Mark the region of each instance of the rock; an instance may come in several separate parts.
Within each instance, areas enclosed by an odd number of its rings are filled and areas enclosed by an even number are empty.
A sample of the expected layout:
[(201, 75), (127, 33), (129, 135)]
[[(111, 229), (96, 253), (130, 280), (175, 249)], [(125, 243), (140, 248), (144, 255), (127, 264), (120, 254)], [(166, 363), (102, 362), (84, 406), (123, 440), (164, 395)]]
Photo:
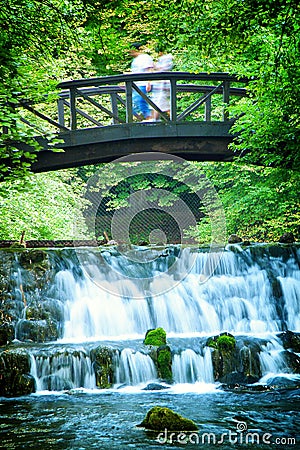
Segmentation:
[(223, 377), (229, 373), (237, 371), (238, 362), (238, 354), (235, 347), (235, 338), (228, 333), (222, 333), (219, 335), (215, 336), (208, 339), (206, 345), (213, 348), (212, 356), (212, 360), (214, 372), (214, 377), (217, 382)]
[(13, 341), (15, 335), (14, 331), (14, 327), (12, 323), (2, 323), (0, 326), (0, 346), (4, 346)]
[(226, 352), (227, 351), (231, 351), (235, 348), (236, 342), (234, 336), (229, 333), (225, 332), (218, 335), (214, 337), (209, 338), (207, 341), (206, 345), (213, 348)]
[(165, 345), (166, 343), (166, 333), (164, 329), (160, 327), (155, 329), (151, 329), (147, 331), (145, 336), (144, 343), (145, 345), (160, 346)]
[(292, 379), (285, 377), (277, 376), (273, 378), (270, 378), (267, 382), (267, 386), (270, 387), (274, 389), (299, 389), (300, 387), (300, 380), (298, 379)]
[(289, 351), (284, 351), (280, 353), (283, 357), (287, 366), (292, 372), (293, 373), (300, 374), (300, 357), (294, 353)]
[(57, 340), (59, 336), (58, 326), (57, 322), (50, 319), (34, 320), (27, 320), (23, 319), (18, 325), (17, 332), (17, 338), (21, 341), (44, 342)]
[(243, 242), (243, 246), (250, 246), (251, 244), (252, 243), (248, 240), (244, 240)]
[(19, 350), (7, 350), (0, 353), (0, 396), (9, 397), (13, 397), (30, 394), (35, 391), (35, 383), (34, 379), (30, 374), (30, 363), (29, 356), (26, 351), (18, 349)]
[(153, 391), (169, 389), (171, 388), (169, 386), (165, 386), (157, 383), (149, 383), (146, 387), (141, 390), (149, 391)]
[(237, 384), (224, 384), (220, 386), (220, 389), (227, 391), (232, 391), (235, 393), (252, 393), (274, 391), (273, 387), (265, 385), (255, 384), (257, 385), (247, 385), (241, 384), (235, 383)]
[(164, 407), (155, 406), (148, 412), (145, 418), (142, 423), (137, 426), (152, 430), (161, 431), (167, 430), (168, 431), (194, 431), (199, 430), (195, 422), (189, 419), (183, 417), (177, 413), (168, 408)]
[(235, 234), (231, 234), (228, 239), (228, 243), (232, 244), (241, 243), (243, 242), (243, 239), (239, 237), (239, 236)]
[(96, 378), (96, 384), (98, 388), (102, 389), (106, 389), (111, 387), (113, 383), (114, 374), (113, 367), (114, 369), (113, 358), (113, 350), (108, 347), (103, 347), (99, 346), (91, 351), (91, 358), (95, 372)]
[(278, 335), (278, 336), (281, 340), (285, 349), (289, 349), (296, 353), (300, 353), (300, 335), (299, 333), (295, 333), (289, 330), (288, 330), (284, 332)]
[(295, 242), (295, 238), (292, 232), (285, 232), (279, 239), (279, 243), (283, 243), (290, 244)]
[(166, 345), (162, 346), (160, 346), (157, 350), (157, 365), (158, 375), (160, 379), (166, 381), (167, 383), (171, 383), (172, 381), (172, 356), (170, 347)]
[(45, 268), (49, 267), (48, 266), (48, 261), (47, 254), (46, 252), (42, 250), (30, 249), (31, 250), (26, 250), (22, 252), (20, 252), (20, 264), (24, 267), (29, 268), (33, 266), (39, 264), (37, 265), (45, 264)]
[(219, 379), (220, 382), (225, 384), (232, 385), (238, 385), (236, 384), (242, 385), (246, 385), (255, 383), (259, 381), (259, 377), (254, 377), (250, 375), (246, 375), (242, 372), (232, 372), (230, 373), (225, 375)]
[(262, 375), (259, 354), (261, 351), (261, 345), (254, 339), (250, 337), (245, 337), (241, 336), (236, 338), (228, 333), (220, 333), (222, 334), (209, 338), (205, 344), (213, 349), (212, 354), (212, 359), (214, 371), (214, 379), (223, 383), (234, 384), (247, 384), (254, 383), (260, 379)]
[(248, 379), (247, 383), (256, 382), (254, 381), (250, 381), (251, 379), (256, 380), (260, 379), (262, 375), (259, 354), (261, 350), (261, 346), (254, 342), (250, 340), (252, 339), (247, 339), (246, 342), (244, 340), (241, 345), (239, 341), (237, 344), (239, 351), (239, 371), (243, 373), (246, 378)]

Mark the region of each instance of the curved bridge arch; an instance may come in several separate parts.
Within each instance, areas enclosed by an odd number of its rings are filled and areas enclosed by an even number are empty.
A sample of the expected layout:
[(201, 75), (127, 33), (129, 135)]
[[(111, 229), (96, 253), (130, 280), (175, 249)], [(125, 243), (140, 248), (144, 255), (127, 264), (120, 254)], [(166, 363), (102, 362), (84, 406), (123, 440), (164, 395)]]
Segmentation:
[[(138, 154), (142, 152), (159, 152), (175, 154), (183, 158), (197, 161), (210, 160), (220, 161), (232, 159), (232, 154), (228, 149), (228, 145), (233, 139), (230, 129), (235, 118), (229, 118), (227, 106), (246, 94), (245, 84), (248, 79), (239, 79), (226, 73), (210, 73), (162, 72), (142, 74), (126, 74), (61, 82), (58, 87), (62, 89), (57, 102), (57, 112), (55, 120), (41, 113), (23, 102), (22, 107), (57, 129), (55, 137), (61, 141), (55, 146), (64, 152), (55, 152), (49, 141), (41, 136), (35, 137), (42, 146), (31, 169), (36, 172), (107, 162), (129, 154)], [(163, 113), (151, 99), (140, 91), (136, 82), (141, 81), (154, 83), (160, 80), (170, 80), (170, 117)], [(133, 111), (132, 104), (132, 91), (140, 93), (159, 116), (160, 120), (153, 122), (139, 122)]]

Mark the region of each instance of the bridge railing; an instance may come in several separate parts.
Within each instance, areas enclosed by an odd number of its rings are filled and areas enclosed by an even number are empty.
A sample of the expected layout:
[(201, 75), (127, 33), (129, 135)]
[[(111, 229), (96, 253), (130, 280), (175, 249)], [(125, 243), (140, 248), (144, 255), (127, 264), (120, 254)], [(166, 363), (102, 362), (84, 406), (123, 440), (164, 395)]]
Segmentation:
[[(168, 123), (177, 123), (186, 121), (223, 122), (230, 120), (227, 106), (246, 94), (247, 79), (240, 79), (226, 73), (200, 73), (196, 74), (183, 72), (157, 72), (144, 74), (126, 74), (68, 81), (60, 83), (58, 87), (62, 89), (58, 96), (47, 96), (38, 104), (22, 99), (12, 107), (22, 108), (25, 114), (21, 115), (21, 120), (25, 126), (37, 130), (40, 134), (72, 131), (94, 127), (102, 127), (110, 125), (130, 124), (141, 120), (134, 110), (132, 98), (134, 92), (138, 92), (146, 101), (152, 110), (157, 112), (158, 120)], [(165, 80), (170, 83), (170, 113), (166, 114), (155, 103), (151, 93), (147, 96), (140, 90), (138, 82), (150, 82), (153, 86), (160, 81)]]
[[(140, 94), (155, 112), (161, 121), (175, 123), (189, 120), (208, 121), (226, 121), (230, 120), (228, 109), (228, 105), (237, 98), (246, 95), (245, 85), (248, 81), (225, 73), (203, 73), (195, 74), (183, 72), (156, 72), (144, 74), (126, 74), (63, 82), (58, 85), (63, 91), (59, 94), (58, 105), (58, 127), (62, 130), (74, 130), (86, 128), (129, 123), (140, 120), (139, 116), (134, 112), (132, 99), (134, 90)], [(170, 114), (168, 115), (155, 104), (151, 94), (147, 95), (140, 90), (138, 82), (150, 82), (153, 86), (157, 81), (169, 80), (170, 86)]]

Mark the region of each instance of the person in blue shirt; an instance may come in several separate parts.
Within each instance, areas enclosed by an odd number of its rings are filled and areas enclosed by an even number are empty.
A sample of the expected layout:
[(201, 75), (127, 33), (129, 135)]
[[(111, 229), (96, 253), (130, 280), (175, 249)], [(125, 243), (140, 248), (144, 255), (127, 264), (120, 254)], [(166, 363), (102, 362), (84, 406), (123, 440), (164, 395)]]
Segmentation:
[[(130, 54), (133, 58), (131, 65), (131, 73), (145, 73), (153, 71), (154, 67), (154, 61), (150, 55), (141, 51), (142, 43), (135, 43), (131, 49)], [(133, 110), (133, 114), (140, 120), (147, 120), (151, 119), (152, 115), (151, 107), (144, 98), (133, 89), (132, 96)], [(149, 82), (141, 81), (134, 82), (142, 92), (146, 95), (150, 92), (151, 88), (151, 84)]]

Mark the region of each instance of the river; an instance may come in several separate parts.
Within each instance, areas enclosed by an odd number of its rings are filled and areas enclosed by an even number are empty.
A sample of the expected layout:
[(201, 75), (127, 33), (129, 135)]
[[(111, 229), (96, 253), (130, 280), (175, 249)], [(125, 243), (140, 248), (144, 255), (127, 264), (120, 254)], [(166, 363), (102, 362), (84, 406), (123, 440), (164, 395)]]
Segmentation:
[[(300, 330), (300, 246), (251, 246), (245, 249), (237, 245), (227, 247), (220, 257), (212, 252), (186, 249), (181, 253), (177, 246), (166, 249), (146, 250), (138, 247), (128, 262), (123, 253), (113, 249), (51, 249), (46, 251), (52, 268), (48, 275), (48, 283), (31, 289), (32, 305), (44, 300), (48, 310), (55, 311), (60, 335), (50, 342), (31, 342), (28, 338), (28, 322), (20, 301), (13, 348), (24, 349), (30, 356), (30, 372), (35, 381), (36, 392), (26, 396), (0, 399), (1, 429), (1, 449), (82, 449), (223, 448), (252, 448), (257, 449), (280, 448), (300, 448), (299, 424), (300, 374), (288, 364), (285, 355), (296, 357), (300, 355), (286, 348), (280, 336), (283, 331), (290, 330), (297, 336)], [(241, 352), (250, 351), (253, 346), (257, 349), (260, 379), (248, 386), (229, 386), (215, 379), (211, 347), (207, 347), (207, 339), (222, 332), (232, 333)], [(152, 406), (165, 406), (195, 421), (199, 428), (198, 434), (171, 436), (137, 427)], [(172, 355), (173, 383), (169, 384), (159, 379), (156, 367), (143, 341), (146, 330), (158, 327), (165, 328)], [(110, 388), (100, 390), (97, 386), (92, 351), (99, 345), (111, 349), (113, 377)], [(15, 294), (21, 296), (17, 286), (26, 286), (28, 274), (16, 256), (14, 264)]]

